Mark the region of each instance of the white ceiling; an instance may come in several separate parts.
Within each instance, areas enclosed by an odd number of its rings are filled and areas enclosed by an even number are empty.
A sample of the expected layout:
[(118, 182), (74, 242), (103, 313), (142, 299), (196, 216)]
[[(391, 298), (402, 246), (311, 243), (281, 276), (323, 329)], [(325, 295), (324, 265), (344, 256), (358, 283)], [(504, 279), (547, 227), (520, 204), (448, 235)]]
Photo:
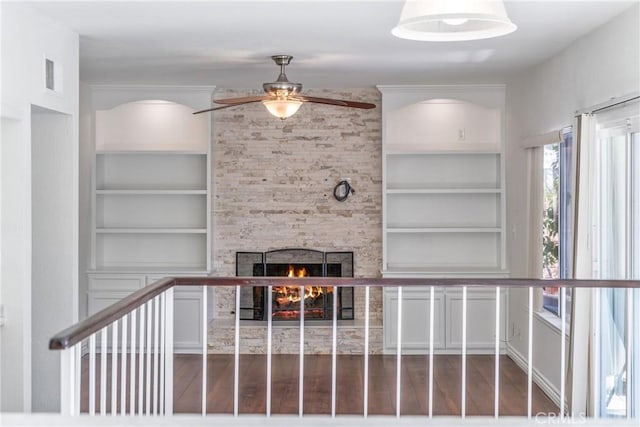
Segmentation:
[(260, 88), (262, 82), (275, 80), (278, 70), (268, 57), (274, 54), (291, 54), (295, 58), (287, 72), (290, 80), (302, 83), (307, 87), (328, 88), (372, 86), (376, 84), (502, 82), (511, 74), (549, 58), (576, 40), (635, 4), (639, 0), (569, 1), (506, 1), (508, 15), (519, 28), (516, 32), (500, 38), (470, 42), (436, 43), (409, 41), (393, 37), (389, 31), (396, 24), (403, 4), (402, 0), (308, 1), (261, 1), (212, 1), (77, 1), (29, 2), (37, 9), (80, 34), (81, 80), (89, 83), (112, 84), (172, 84), (213, 85), (230, 88)]

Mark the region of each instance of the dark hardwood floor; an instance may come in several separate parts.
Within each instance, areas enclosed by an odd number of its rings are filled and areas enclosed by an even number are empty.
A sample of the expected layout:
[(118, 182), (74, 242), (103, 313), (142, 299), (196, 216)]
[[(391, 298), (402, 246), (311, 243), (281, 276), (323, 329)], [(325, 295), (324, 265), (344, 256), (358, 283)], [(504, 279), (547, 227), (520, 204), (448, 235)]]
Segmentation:
[[(467, 359), (466, 415), (493, 415), (494, 395), (494, 356), (470, 355)], [(434, 359), (434, 388), (433, 407), (434, 415), (459, 415), (461, 396), (461, 357), (454, 355), (436, 355)], [(307, 355), (305, 359), (304, 390), (304, 414), (331, 414), (331, 357), (327, 355)], [(201, 413), (201, 355), (175, 355), (174, 364), (174, 413)], [(428, 414), (428, 356), (402, 356), (401, 415)], [(395, 356), (371, 356), (369, 360), (369, 414), (395, 415), (396, 364)], [(266, 413), (266, 355), (242, 355), (240, 359), (239, 400), (239, 413)], [(337, 414), (363, 414), (363, 357), (359, 355), (338, 355), (337, 360)], [(298, 414), (298, 355), (274, 355), (272, 366), (272, 414)], [(233, 413), (233, 385), (234, 363), (233, 355), (209, 355), (207, 371), (207, 413)], [(527, 401), (527, 375), (507, 356), (500, 356), (500, 415), (526, 415)], [(557, 406), (534, 384), (533, 389), (533, 412), (558, 412)], [(82, 369), (81, 410), (88, 412), (88, 357), (84, 356)], [(107, 413), (110, 413), (110, 372), (107, 376)], [(96, 374), (98, 385), (100, 367), (98, 354)], [(95, 409), (99, 411), (99, 398)], [(107, 364), (110, 371), (110, 356)]]

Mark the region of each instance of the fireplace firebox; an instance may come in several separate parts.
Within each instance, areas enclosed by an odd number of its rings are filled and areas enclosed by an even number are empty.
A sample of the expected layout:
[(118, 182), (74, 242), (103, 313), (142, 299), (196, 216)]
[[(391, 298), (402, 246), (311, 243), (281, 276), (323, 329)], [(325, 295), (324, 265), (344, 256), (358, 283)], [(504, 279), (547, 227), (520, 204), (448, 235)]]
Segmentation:
[[(326, 286), (305, 286), (303, 292), (300, 286), (273, 286), (271, 299), (268, 298), (268, 289), (264, 287), (241, 287), (240, 304), (240, 320), (267, 320), (269, 304), (271, 304), (272, 320), (300, 320), (301, 305), (304, 301), (304, 320), (328, 320), (333, 318), (333, 298), (337, 296), (337, 318), (343, 320), (354, 318), (353, 287), (338, 287), (336, 296), (329, 280)], [(243, 277), (267, 276), (272, 277), (353, 277), (353, 252), (325, 252), (307, 249), (280, 249), (266, 252), (236, 252), (236, 275)]]

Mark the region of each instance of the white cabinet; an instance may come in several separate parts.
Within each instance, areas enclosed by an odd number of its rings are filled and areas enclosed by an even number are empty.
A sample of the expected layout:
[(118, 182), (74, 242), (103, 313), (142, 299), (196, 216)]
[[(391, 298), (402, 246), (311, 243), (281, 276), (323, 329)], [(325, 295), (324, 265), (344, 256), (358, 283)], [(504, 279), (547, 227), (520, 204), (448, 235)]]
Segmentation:
[[(177, 352), (185, 353), (194, 352), (199, 353), (202, 349), (202, 323), (204, 294), (202, 287), (180, 287), (174, 289), (174, 347)], [(176, 276), (186, 277), (183, 272), (169, 272), (163, 275), (138, 273), (134, 274), (128, 273), (121, 274), (92, 272), (89, 276), (88, 307), (88, 314), (91, 315), (115, 303), (139, 289), (165, 277)], [(212, 318), (210, 312), (208, 318)]]
[[(504, 85), (463, 85), (459, 86), (378, 86), (382, 94), (383, 164), (383, 259), (382, 272), (384, 277), (464, 277), (468, 278), (507, 277), (506, 256), (503, 136)], [(493, 351), (495, 336), (495, 292), (470, 287), (467, 311), (467, 349), (480, 352)], [(457, 288), (436, 290), (434, 348), (441, 352), (456, 352), (461, 346), (461, 290)], [(428, 333), (429, 297), (428, 290), (404, 289), (403, 304), (403, 351), (422, 352), (428, 350)], [(385, 351), (395, 351), (397, 331), (397, 290), (385, 288), (383, 306)], [(506, 322), (502, 314), (501, 335)]]
[[(491, 353), (495, 351), (495, 321), (496, 297), (494, 289), (483, 290), (477, 289), (468, 289), (466, 329), (467, 342), (466, 346), (468, 350), (485, 351)], [(447, 307), (444, 322), (448, 326), (447, 330), (445, 346), (449, 350), (462, 348), (462, 312), (463, 302), (462, 291), (458, 290), (448, 291), (445, 297)], [(506, 324), (505, 320), (506, 310), (506, 291), (502, 291), (500, 295), (500, 326), (499, 330), (501, 347), (504, 347), (506, 336)]]
[[(404, 352), (424, 351), (429, 349), (430, 315), (430, 292), (428, 288), (404, 288), (402, 302), (402, 348)], [(397, 346), (398, 306), (398, 294), (397, 289), (385, 288), (384, 293), (384, 316), (383, 320), (384, 330), (384, 346), (385, 352), (394, 352)], [(444, 291), (438, 290), (434, 295), (434, 349), (440, 350), (445, 348), (445, 326), (443, 321), (445, 309)]]
[[(91, 268), (89, 272), (88, 311), (92, 314), (160, 278), (170, 276), (205, 276), (209, 274), (211, 247), (210, 148), (211, 122), (209, 114), (192, 115), (195, 110), (210, 103), (213, 87), (95, 87), (93, 91), (95, 158), (92, 173)], [(203, 294), (201, 289), (181, 288), (174, 291), (174, 345), (177, 351), (199, 351), (202, 347)]]
[[(427, 353), (429, 349), (430, 315), (430, 290), (426, 287), (403, 288), (402, 296), (402, 350), (404, 354), (420, 354)], [(496, 298), (494, 289), (468, 288), (467, 295), (467, 351), (471, 353), (486, 353), (491, 354), (495, 352), (495, 320)], [(437, 287), (434, 293), (434, 352), (441, 354), (458, 354), (462, 346), (462, 290), (458, 288), (446, 289)], [(383, 309), (384, 349), (385, 353), (394, 354), (397, 350), (398, 290), (394, 288), (385, 288), (383, 295)], [(500, 294), (500, 347), (503, 351), (506, 334), (506, 291), (502, 290)]]
[[(182, 287), (174, 288), (174, 348), (181, 353), (189, 352), (201, 353), (203, 345), (203, 305), (206, 301), (204, 291), (206, 287)], [(150, 284), (165, 277), (160, 275), (146, 275), (146, 284)], [(208, 310), (208, 319), (212, 319), (212, 311)]]

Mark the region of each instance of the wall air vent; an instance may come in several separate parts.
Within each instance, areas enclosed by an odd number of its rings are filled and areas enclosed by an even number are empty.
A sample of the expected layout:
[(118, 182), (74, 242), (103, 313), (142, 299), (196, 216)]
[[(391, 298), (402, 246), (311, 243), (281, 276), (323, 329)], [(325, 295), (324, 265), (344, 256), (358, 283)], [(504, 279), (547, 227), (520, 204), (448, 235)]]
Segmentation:
[(55, 90), (55, 84), (54, 75), (55, 65), (53, 61), (47, 58), (45, 58), (45, 86), (46, 88), (51, 90)]

